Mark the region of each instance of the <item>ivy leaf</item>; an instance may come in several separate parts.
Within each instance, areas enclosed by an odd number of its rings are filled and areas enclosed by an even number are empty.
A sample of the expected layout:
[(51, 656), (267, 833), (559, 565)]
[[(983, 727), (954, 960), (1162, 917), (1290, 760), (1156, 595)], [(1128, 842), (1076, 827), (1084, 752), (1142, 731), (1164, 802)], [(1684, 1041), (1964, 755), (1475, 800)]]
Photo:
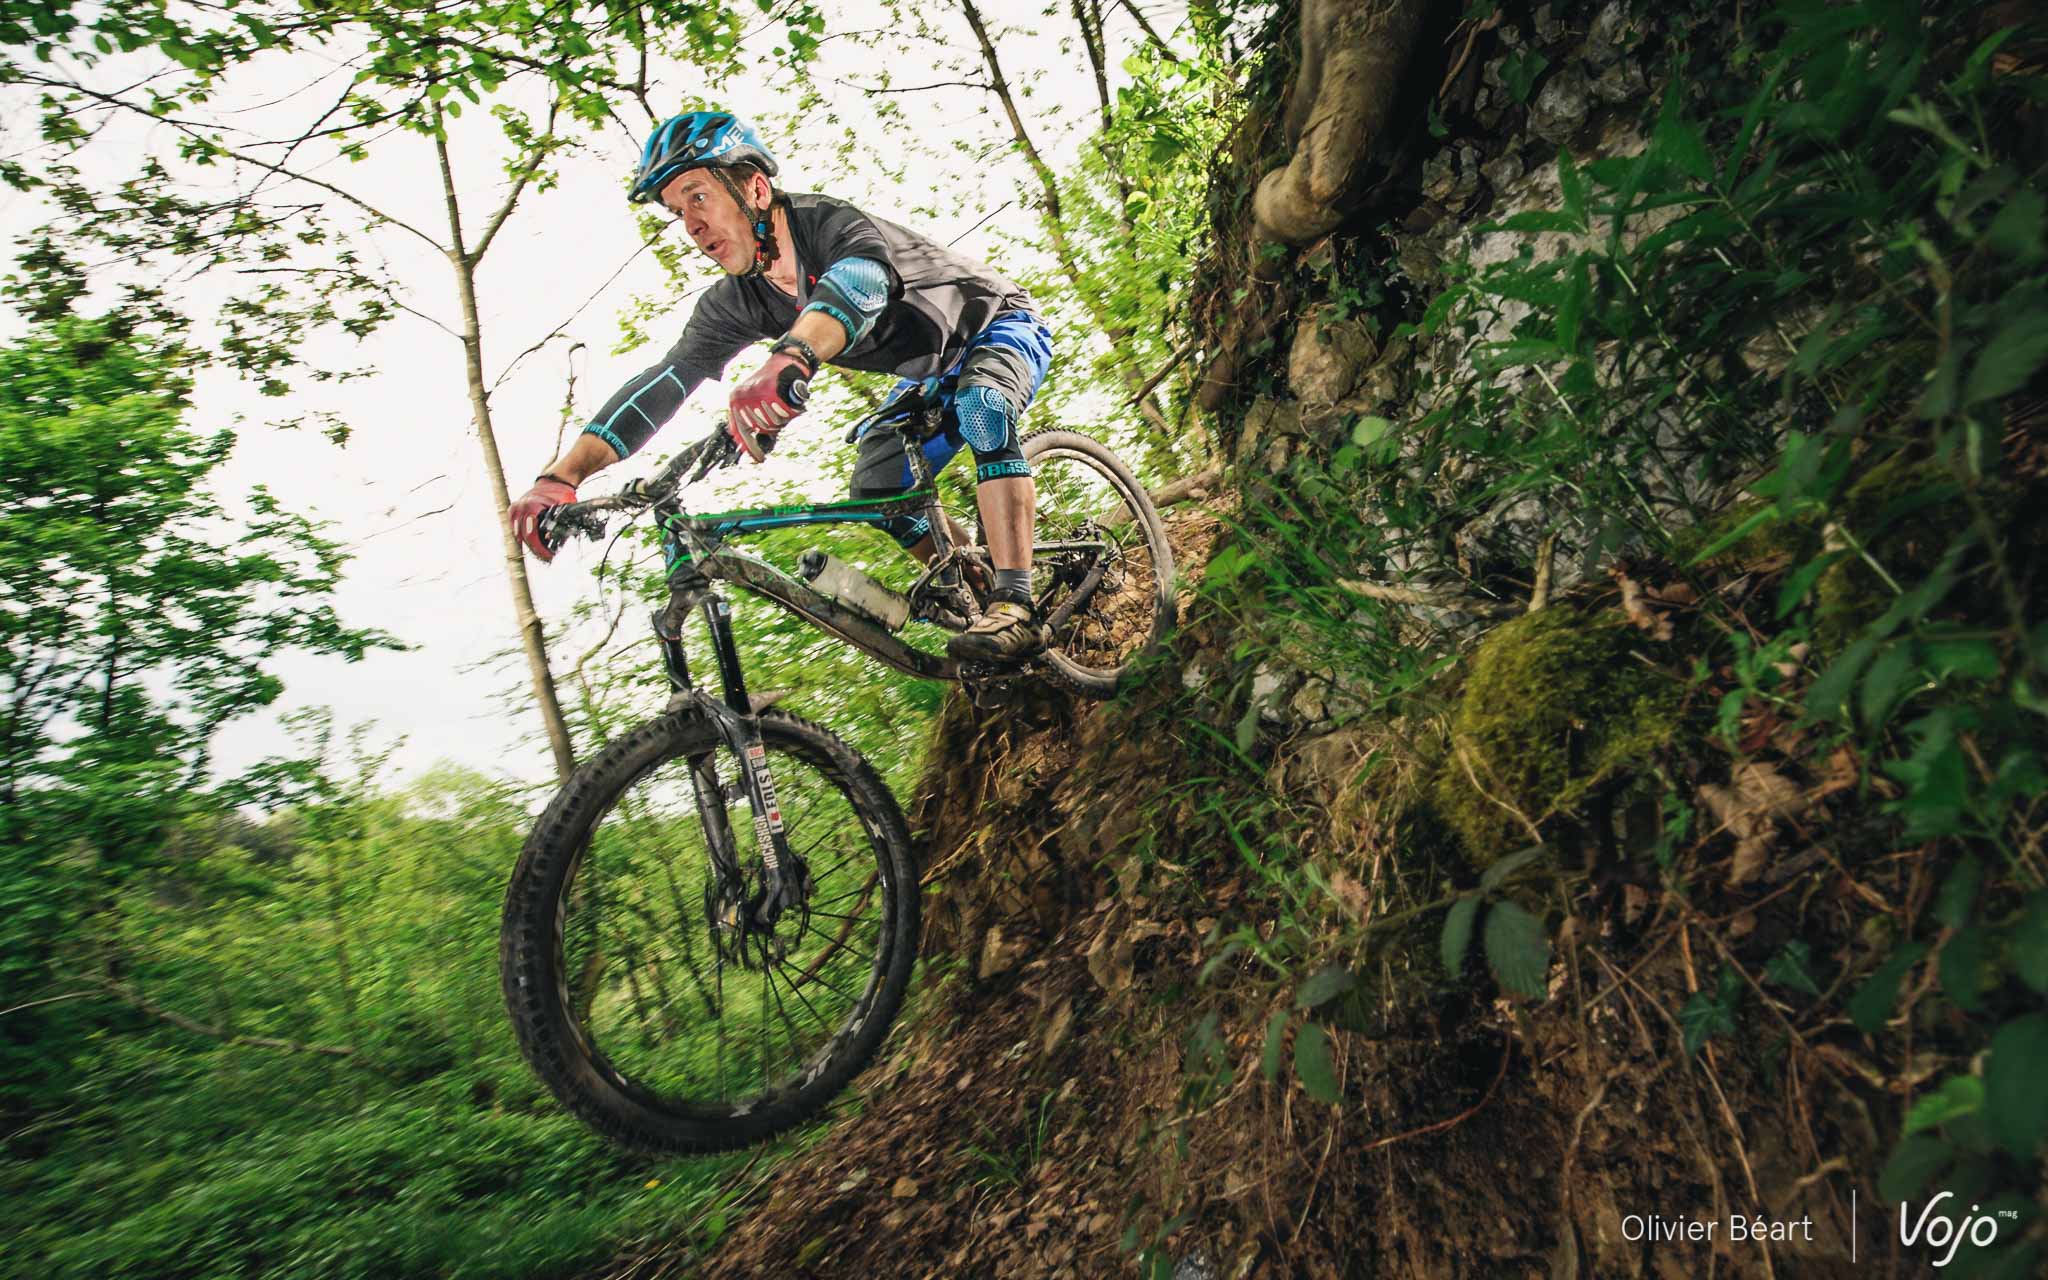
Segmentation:
[(1994, 1035), (1985, 1069), (1985, 1116), (1990, 1128), (2013, 1156), (2030, 1161), (2048, 1125), (2048, 1091), (2040, 1084), (2048, 1074), (2048, 1015), (2036, 1013), (2007, 1022)]
[(1515, 903), (1503, 901), (1494, 904), (1488, 912), (1484, 932), (1484, 948), (1489, 966), (1500, 983), (1511, 992), (1531, 998), (1540, 998), (1545, 994), (1549, 957), (1549, 942), (1542, 924), (1536, 917)]
[(1297, 1032), (1294, 1048), (1294, 1062), (1297, 1075), (1307, 1092), (1318, 1100), (1334, 1105), (1342, 1102), (1342, 1094), (1337, 1082), (1332, 1062), (1328, 1035), (1321, 1026), (1309, 1022)]
[(1354, 976), (1342, 965), (1332, 964), (1320, 970), (1301, 985), (1296, 996), (1296, 1006), (1304, 1010), (1313, 1009), (1351, 990), (1357, 984)]
[(1541, 53), (1531, 48), (1514, 52), (1505, 59), (1500, 68), (1501, 79), (1518, 103), (1527, 103), (1536, 80), (1551, 62)]
[(1785, 944), (1766, 966), (1764, 973), (1765, 979), (1778, 985), (1816, 996), (1820, 995), (1820, 989), (1811, 973), (1811, 947), (1803, 941), (1794, 940)]
[(1926, 955), (1928, 948), (1925, 943), (1908, 943), (1895, 950), (1849, 1000), (1847, 1007), (1854, 1023), (1867, 1034), (1874, 1034), (1880, 1030), (1890, 1015), (1897, 998), (1899, 987), (1907, 972)]
[(1448, 913), (1440, 943), (1441, 955), (1446, 972), (1455, 976), (1462, 970), (1465, 953), (1469, 947), (1480, 899), (1475, 893), (1459, 898)]
[(1734, 1034), (1737, 1029), (1735, 1015), (1741, 992), (1741, 979), (1731, 970), (1725, 967), (1720, 971), (1715, 990), (1696, 992), (1681, 1009), (1678, 1016), (1685, 1053), (1695, 1055), (1713, 1035)]

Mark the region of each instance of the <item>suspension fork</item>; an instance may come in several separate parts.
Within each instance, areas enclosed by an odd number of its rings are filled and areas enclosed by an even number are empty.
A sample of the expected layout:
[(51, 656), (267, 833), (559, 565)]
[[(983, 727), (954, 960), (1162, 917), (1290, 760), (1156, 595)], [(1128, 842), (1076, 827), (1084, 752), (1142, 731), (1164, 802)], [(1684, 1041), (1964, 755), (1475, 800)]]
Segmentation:
[(699, 697), (725, 744), (741, 762), (741, 779), (752, 814), (757, 851), (763, 872), (762, 892), (754, 907), (754, 924), (771, 929), (784, 909), (802, 901), (809, 889), (809, 872), (802, 859), (791, 853), (758, 718), (753, 709), (733, 634), (731, 604), (722, 596), (710, 593), (701, 602), (722, 684), (723, 702)]
[[(741, 782), (753, 814), (757, 849), (764, 872), (763, 890), (754, 908), (754, 924), (771, 928), (783, 909), (808, 889), (808, 868), (790, 853), (757, 715), (753, 713), (732, 629), (730, 602), (708, 591), (702, 576), (692, 573), (693, 581), (672, 581), (671, 601), (652, 619), (673, 693), (670, 709), (694, 704), (707, 714), (723, 743), (741, 763)], [(739, 864), (738, 843), (725, 815), (727, 795), (708, 756), (691, 759), (691, 779), (714, 868), (735, 902), (744, 894), (745, 876)], [(715, 701), (694, 687), (682, 638), (681, 622), (694, 602), (702, 604), (724, 688), (724, 701)]]

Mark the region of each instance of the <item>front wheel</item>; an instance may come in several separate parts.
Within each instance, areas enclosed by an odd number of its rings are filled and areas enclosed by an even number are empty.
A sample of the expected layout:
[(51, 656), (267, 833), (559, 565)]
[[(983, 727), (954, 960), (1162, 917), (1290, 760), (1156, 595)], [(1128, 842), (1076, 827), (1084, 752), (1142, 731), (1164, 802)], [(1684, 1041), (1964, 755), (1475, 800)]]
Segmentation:
[(710, 1152), (756, 1143), (813, 1116), (871, 1060), (899, 1009), (918, 943), (919, 897), (910, 840), (898, 805), (874, 770), (847, 745), (820, 727), (774, 710), (761, 716), (762, 737), (790, 852), (809, 866), (810, 890), (769, 929), (746, 925), (733, 905), (759, 884), (752, 821), (736, 760), (701, 713), (688, 709), (647, 723), (577, 770), (547, 809), (523, 849), (507, 894), (501, 936), (501, 980), (519, 1045), (529, 1064), (569, 1110), (612, 1140), (669, 1152)]
[(1136, 662), (1158, 650), (1174, 623), (1173, 560), (1164, 525), (1146, 493), (1120, 459), (1102, 443), (1070, 430), (1048, 428), (1027, 434), (1020, 445), (1032, 468), (1037, 491), (1036, 539), (1033, 568), (1033, 595), (1050, 630), (1046, 659), (1058, 680), (1086, 696), (1110, 697)]

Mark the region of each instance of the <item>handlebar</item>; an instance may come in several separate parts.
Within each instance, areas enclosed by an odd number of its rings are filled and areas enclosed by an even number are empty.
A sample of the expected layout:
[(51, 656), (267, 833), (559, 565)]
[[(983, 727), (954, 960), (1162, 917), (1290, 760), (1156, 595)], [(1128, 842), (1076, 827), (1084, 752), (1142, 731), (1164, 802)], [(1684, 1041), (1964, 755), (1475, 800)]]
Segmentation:
[[(712, 469), (732, 465), (741, 452), (722, 415), (712, 433), (694, 446), (687, 447), (651, 478), (631, 480), (613, 496), (557, 506), (542, 512), (537, 521), (537, 532), (542, 542), (554, 550), (578, 532), (593, 541), (603, 538), (606, 530), (601, 514), (612, 511), (638, 511), (662, 501), (680, 488), (698, 482)], [(795, 378), (782, 388), (783, 398), (800, 412), (809, 398), (809, 379)], [(773, 450), (777, 435), (757, 432), (754, 442), (764, 457)], [(687, 480), (682, 476), (694, 466)]]
[(543, 543), (554, 550), (578, 533), (597, 541), (607, 532), (603, 514), (615, 511), (637, 512), (660, 502), (684, 486), (696, 483), (713, 469), (733, 464), (740, 454), (722, 419), (711, 434), (680, 452), (654, 476), (630, 480), (618, 493), (605, 497), (556, 506), (540, 513), (536, 530)]

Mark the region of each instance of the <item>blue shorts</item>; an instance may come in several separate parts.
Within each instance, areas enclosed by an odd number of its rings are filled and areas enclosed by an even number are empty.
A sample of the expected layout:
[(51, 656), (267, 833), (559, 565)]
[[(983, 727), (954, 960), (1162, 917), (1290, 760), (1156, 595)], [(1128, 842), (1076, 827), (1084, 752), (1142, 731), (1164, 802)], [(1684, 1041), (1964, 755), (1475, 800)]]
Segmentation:
[[(922, 384), (941, 409), (942, 430), (922, 447), (935, 475), (965, 447), (974, 451), (978, 481), (1031, 474), (1021, 452), (1017, 423), (1042, 384), (1052, 364), (1052, 336), (1044, 321), (1030, 312), (1014, 311), (1000, 315), (970, 341), (960, 357), (944, 372)], [(852, 480), (853, 497), (878, 497), (903, 492), (915, 482), (911, 465), (892, 426), (898, 420), (869, 423), (862, 433)], [(920, 384), (915, 379), (902, 379), (891, 392), (892, 397)]]

